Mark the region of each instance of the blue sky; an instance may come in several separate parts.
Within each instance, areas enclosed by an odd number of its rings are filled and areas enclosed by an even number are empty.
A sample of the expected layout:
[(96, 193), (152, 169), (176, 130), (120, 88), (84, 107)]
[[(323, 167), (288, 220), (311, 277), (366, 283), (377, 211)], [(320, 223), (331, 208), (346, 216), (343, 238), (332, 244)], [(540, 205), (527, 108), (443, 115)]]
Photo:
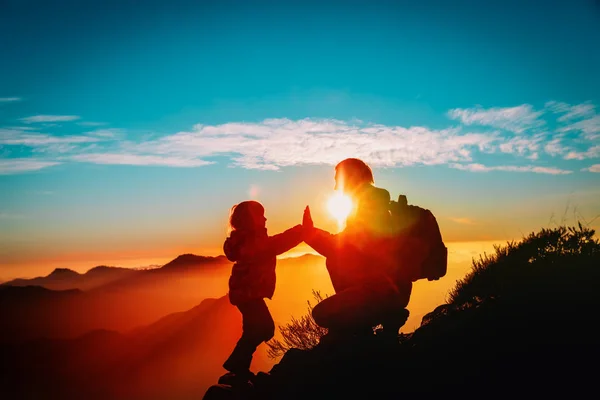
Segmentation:
[(5, 1), (0, 2), (0, 269), (0, 276), (27, 275), (34, 267), (61, 260), (74, 264), (88, 260), (165, 257), (182, 252), (219, 253), (229, 206), (251, 196), (265, 203), (270, 230), (279, 231), (298, 221), (304, 204), (312, 204), (316, 220), (328, 228), (334, 225), (321, 206), (333, 187), (332, 165), (348, 156), (358, 156), (373, 165), (377, 184), (433, 209), (448, 240), (508, 239), (565, 217), (579, 215), (591, 221), (600, 211), (600, 5), (594, 1), (372, 1), (368, 2), (144, 1)]

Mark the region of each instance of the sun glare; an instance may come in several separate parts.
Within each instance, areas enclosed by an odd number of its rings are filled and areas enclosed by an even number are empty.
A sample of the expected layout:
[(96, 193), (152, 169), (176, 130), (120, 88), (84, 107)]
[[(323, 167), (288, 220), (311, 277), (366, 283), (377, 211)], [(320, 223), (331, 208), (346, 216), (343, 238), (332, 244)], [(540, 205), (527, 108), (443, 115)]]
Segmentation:
[(351, 199), (347, 196), (343, 194), (338, 192), (333, 195), (329, 199), (327, 203), (327, 208), (329, 212), (337, 221), (339, 227), (343, 226), (347, 218), (351, 211), (352, 207), (352, 203)]

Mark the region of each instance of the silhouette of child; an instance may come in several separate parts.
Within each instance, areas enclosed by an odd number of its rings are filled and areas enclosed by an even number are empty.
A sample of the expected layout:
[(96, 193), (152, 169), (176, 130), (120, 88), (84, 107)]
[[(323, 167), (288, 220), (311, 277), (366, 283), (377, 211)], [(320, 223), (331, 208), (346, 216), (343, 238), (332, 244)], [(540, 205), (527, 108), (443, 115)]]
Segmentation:
[(271, 299), (274, 293), (276, 282), (276, 256), (296, 247), (303, 239), (303, 229), (301, 224), (273, 236), (268, 236), (263, 206), (257, 201), (244, 201), (232, 207), (229, 220), (230, 236), (224, 241), (224, 252), (228, 259), (234, 263), (229, 281), (229, 299), (232, 305), (236, 305), (242, 315), (242, 326), (243, 332), (233, 351), (222, 366), (230, 372), (224, 376), (236, 382), (246, 382), (253, 375), (249, 370), (253, 355), (258, 345), (271, 339), (274, 335), (275, 328), (274, 323), (264, 299)]

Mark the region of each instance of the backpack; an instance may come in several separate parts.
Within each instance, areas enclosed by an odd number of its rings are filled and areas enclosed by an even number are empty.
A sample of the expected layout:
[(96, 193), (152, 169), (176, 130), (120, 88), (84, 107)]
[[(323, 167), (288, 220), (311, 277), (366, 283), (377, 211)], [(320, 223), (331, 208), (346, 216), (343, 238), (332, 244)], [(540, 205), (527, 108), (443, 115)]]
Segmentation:
[(414, 205), (409, 205), (405, 195), (400, 195), (397, 201), (391, 200), (390, 209), (392, 224), (392, 236), (395, 243), (394, 250), (394, 256), (397, 270), (396, 279), (415, 281), (422, 279), (430, 281), (437, 280), (447, 274), (447, 248), (443, 242), (440, 230), (436, 219), (430, 210)]

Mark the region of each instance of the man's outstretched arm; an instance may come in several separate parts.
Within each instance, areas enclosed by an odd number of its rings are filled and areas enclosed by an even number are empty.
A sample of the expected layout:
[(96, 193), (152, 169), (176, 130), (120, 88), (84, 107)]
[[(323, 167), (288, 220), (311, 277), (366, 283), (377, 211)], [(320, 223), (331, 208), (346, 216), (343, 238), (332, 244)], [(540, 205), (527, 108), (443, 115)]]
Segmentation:
[(334, 253), (338, 246), (338, 235), (327, 232), (318, 228), (313, 227), (309, 229), (305, 235), (305, 241), (307, 244), (321, 255), (325, 257), (330, 257)]

